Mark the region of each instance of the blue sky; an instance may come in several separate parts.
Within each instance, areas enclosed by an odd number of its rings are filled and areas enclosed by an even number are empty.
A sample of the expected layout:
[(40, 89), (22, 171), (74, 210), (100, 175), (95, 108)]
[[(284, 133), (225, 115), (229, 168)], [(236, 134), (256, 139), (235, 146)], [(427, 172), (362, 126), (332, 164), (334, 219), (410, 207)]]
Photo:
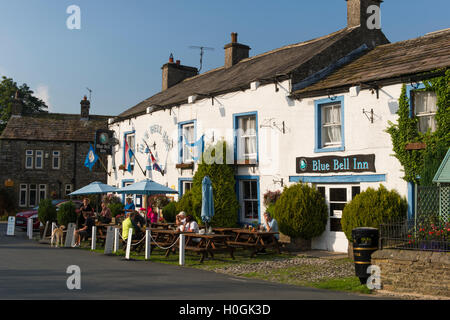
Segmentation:
[[(82, 96), (89, 94), (86, 87), (93, 89), (91, 113), (116, 115), (161, 90), (161, 66), (168, 61), (170, 52), (185, 65), (199, 67), (199, 50), (189, 49), (191, 45), (212, 47), (216, 50), (206, 52), (202, 72), (221, 66), (224, 62), (224, 45), (230, 42), (230, 32), (239, 33), (238, 41), (250, 46), (252, 56), (286, 45), (325, 35), (346, 27), (346, 2), (342, 0), (318, 0), (314, 1), (298, 0), (259, 1), (239, 0), (180, 0), (164, 1), (142, 0), (0, 0), (0, 75), (11, 77), (20, 84), (27, 83), (38, 95), (48, 102), (51, 112), (70, 113), (79, 113)], [(382, 28), (391, 43), (417, 37), (429, 32), (450, 27), (448, 15), (450, 4), (449, 0), (385, 0), (382, 5)], [(81, 10), (81, 30), (70, 30), (65, 26), (69, 15), (65, 12), (70, 5), (78, 5)]]

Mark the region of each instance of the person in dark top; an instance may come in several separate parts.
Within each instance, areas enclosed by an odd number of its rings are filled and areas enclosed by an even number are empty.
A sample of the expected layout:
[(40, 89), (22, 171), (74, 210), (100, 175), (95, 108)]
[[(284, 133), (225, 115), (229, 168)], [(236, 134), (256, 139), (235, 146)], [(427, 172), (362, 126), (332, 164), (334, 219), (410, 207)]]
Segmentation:
[(146, 227), (146, 220), (137, 212), (135, 211), (130, 214), (130, 218), (132, 223), (135, 234), (134, 238), (140, 240), (138, 239), (142, 239), (143, 235), (143, 231), (142, 230), (145, 225)]
[(92, 232), (92, 228), (95, 224), (94, 218), (88, 215), (88, 211), (83, 211), (83, 216), (85, 221), (82, 227), (76, 230), (75, 233), (75, 247), (79, 247), (81, 243), (81, 239), (87, 238)]
[(78, 219), (78, 223), (77, 224), (78, 228), (82, 228), (82, 227), (85, 223), (84, 211), (85, 212), (89, 215), (87, 216), (93, 216), (94, 214), (94, 209), (90, 206), (88, 197), (83, 199), (83, 204), (80, 208), (79, 210), (80, 212)]

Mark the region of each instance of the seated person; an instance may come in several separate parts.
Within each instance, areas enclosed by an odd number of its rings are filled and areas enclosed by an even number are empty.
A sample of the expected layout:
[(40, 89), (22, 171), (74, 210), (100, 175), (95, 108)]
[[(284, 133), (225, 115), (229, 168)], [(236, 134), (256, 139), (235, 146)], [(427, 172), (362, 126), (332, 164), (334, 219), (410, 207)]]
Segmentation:
[(123, 220), (122, 225), (122, 239), (125, 241), (127, 241), (130, 227), (133, 228), (133, 234), (135, 234), (135, 232), (133, 226), (133, 224), (131, 218), (131, 213), (127, 213), (126, 215), (126, 219)]
[(111, 223), (112, 219), (112, 216), (111, 211), (105, 202), (102, 202), (101, 207), (102, 205), (102, 210), (100, 213), (98, 218), (100, 222), (107, 224)]
[(132, 221), (136, 227), (135, 226), (135, 230), (137, 226), (139, 229), (140, 230), (146, 226), (146, 220), (141, 214), (136, 211), (135, 210), (133, 217), (132, 216)]
[(175, 221), (177, 229), (177, 230), (182, 231), (184, 231), (185, 226), (186, 222), (186, 216), (184, 211), (181, 211), (176, 217), (176, 221)]
[[(263, 226), (264, 231), (271, 232), (279, 232), (278, 225), (276, 219), (272, 218), (270, 213), (266, 211), (264, 214), (264, 221), (265, 219)], [(278, 241), (279, 239), (279, 234), (276, 234), (275, 237)]]
[[(135, 221), (136, 221), (136, 215), (140, 215), (139, 214), (135, 212), (130, 212), (132, 213), (127, 214), (127, 218), (122, 222), (122, 237), (124, 241), (127, 241), (128, 237), (129, 229), (132, 228), (133, 232), (132, 230), (133, 239), (138, 240), (142, 239), (143, 235), (141, 228)], [(145, 226), (145, 221), (144, 224)]]
[[(199, 227), (197, 223), (194, 219), (192, 215), (188, 215), (186, 218), (186, 222), (185, 226), (184, 231), (196, 233), (199, 233)], [(198, 238), (193, 238), (192, 240), (195, 242), (198, 242), (202, 239)]]
[(92, 227), (93, 227), (95, 223), (93, 218), (89, 215), (87, 211), (84, 211), (83, 214), (84, 219), (84, 223), (82, 227), (76, 230), (74, 235), (75, 237), (75, 247), (79, 247), (81, 243), (81, 239), (83, 238), (84, 239), (88, 237), (92, 234)]
[(83, 200), (83, 204), (80, 208), (79, 211), (79, 215), (77, 218), (77, 226), (79, 229), (82, 228), (85, 223), (84, 212), (86, 212), (88, 216), (93, 216), (94, 214), (94, 209), (91, 207), (89, 202), (90, 202), (88, 198), (84, 198)]

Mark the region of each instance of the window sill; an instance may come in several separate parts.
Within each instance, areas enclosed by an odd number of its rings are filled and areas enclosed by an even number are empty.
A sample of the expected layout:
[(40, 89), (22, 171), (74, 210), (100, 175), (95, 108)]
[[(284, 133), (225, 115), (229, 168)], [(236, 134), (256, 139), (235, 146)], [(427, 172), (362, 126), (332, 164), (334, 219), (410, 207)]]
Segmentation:
[(194, 167), (194, 162), (189, 162), (191, 163), (182, 163), (176, 164), (176, 168), (179, 169), (193, 169)]
[(245, 160), (235, 160), (234, 165), (241, 166), (256, 166), (258, 165), (258, 161), (256, 160), (249, 159)]
[(341, 146), (342, 147), (331, 147), (319, 148), (315, 148), (314, 152), (316, 153), (320, 153), (331, 152), (345, 151), (345, 147)]

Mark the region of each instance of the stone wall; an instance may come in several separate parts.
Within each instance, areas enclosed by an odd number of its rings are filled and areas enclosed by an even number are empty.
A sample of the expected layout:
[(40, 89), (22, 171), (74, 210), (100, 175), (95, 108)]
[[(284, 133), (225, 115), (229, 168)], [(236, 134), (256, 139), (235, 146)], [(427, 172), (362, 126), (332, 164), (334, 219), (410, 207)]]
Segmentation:
[(381, 284), (383, 290), (402, 293), (412, 293), (426, 295), (443, 296), (450, 297), (450, 253), (406, 250), (379, 250), (372, 254), (371, 258), (372, 265), (376, 265), (380, 267), (381, 271)]
[[(58, 199), (65, 197), (65, 189), (66, 185), (72, 185), (72, 192), (92, 182), (97, 181), (106, 183), (107, 177), (107, 173), (98, 161), (91, 172), (83, 165), (90, 146), (87, 142), (28, 141), (20, 140), (0, 140), (0, 184), (4, 187), (4, 182), (9, 179), (15, 184), (12, 187), (18, 205), (21, 184), (25, 184), (29, 186), (31, 184), (46, 186), (46, 197), (49, 198), (53, 192)], [(25, 166), (26, 150), (33, 150), (33, 167), (35, 159), (35, 150), (43, 150), (43, 165), (42, 169), (33, 168), (28, 170)], [(60, 169), (53, 169), (52, 165), (53, 157), (53, 151), (60, 151)], [(31, 206), (27, 205), (18, 209), (25, 209)], [(102, 159), (106, 166), (106, 159), (103, 155)]]

